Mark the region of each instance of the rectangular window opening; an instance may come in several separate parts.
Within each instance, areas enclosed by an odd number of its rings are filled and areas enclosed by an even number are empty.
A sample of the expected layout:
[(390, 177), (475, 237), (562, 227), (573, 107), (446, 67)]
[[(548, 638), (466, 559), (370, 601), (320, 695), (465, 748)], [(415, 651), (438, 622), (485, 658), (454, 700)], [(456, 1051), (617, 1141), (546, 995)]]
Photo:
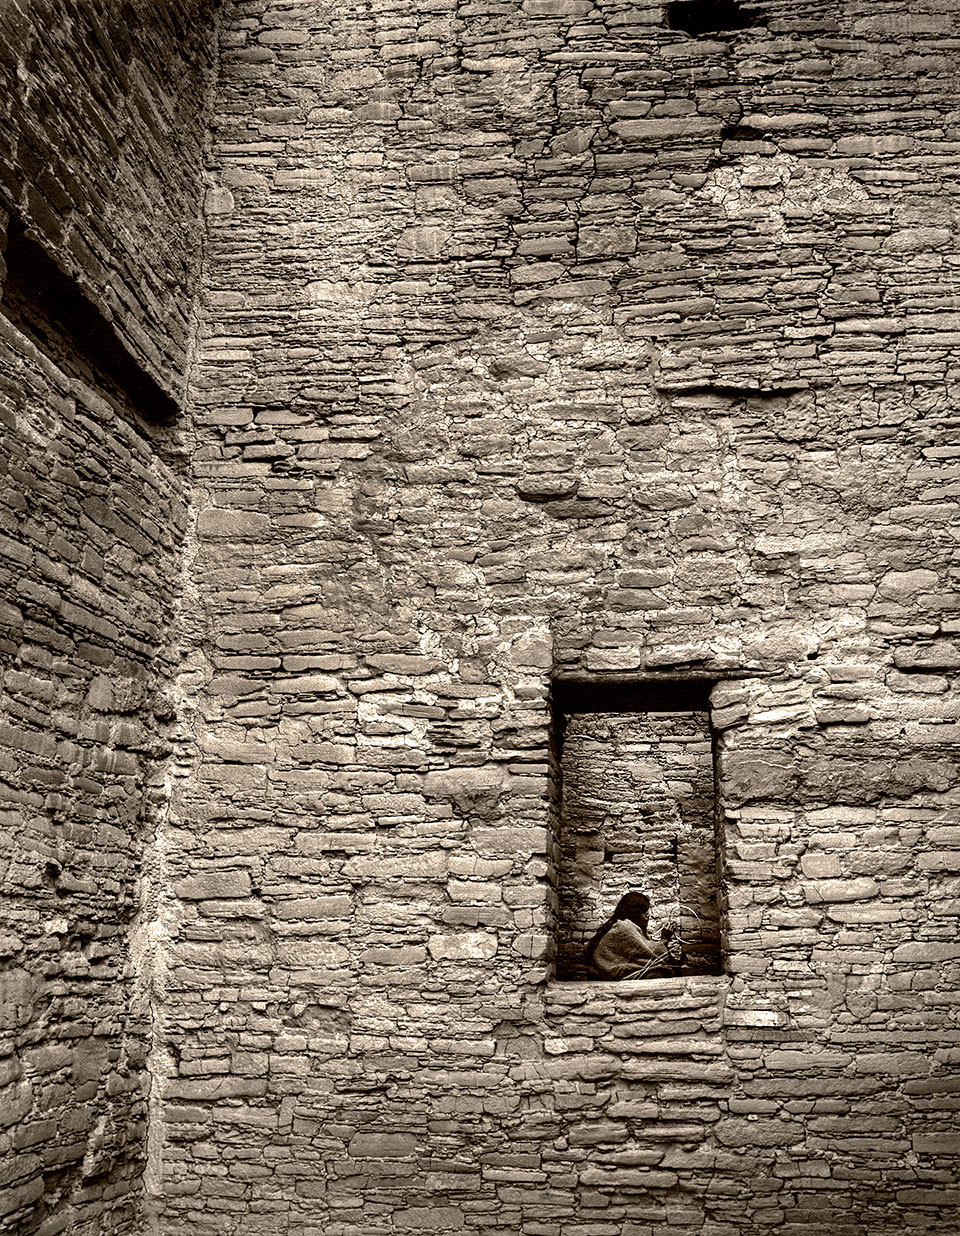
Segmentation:
[[(554, 701), (559, 750), (560, 796), (558, 815), (556, 948), (558, 980), (608, 979), (722, 973), (720, 848), (718, 843), (715, 750), (708, 703), (713, 680), (678, 679), (636, 682), (554, 682)], [(639, 894), (650, 900), (646, 927), (636, 931), (643, 904), (634, 897), (628, 905), (633, 926), (620, 925), (590, 957), (590, 944), (626, 894)], [(652, 950), (649, 963), (639, 960), (646, 941)]]

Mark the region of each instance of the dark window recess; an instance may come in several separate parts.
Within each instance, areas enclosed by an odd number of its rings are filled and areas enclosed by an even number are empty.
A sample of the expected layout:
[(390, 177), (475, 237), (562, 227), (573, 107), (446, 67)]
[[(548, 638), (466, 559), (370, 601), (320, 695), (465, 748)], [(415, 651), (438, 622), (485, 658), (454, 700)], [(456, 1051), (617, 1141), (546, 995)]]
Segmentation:
[(0, 301), (0, 311), (67, 374), (92, 384), (152, 424), (169, 424), (178, 414), (177, 404), (131, 356), (107, 319), (40, 246), (26, 235), (22, 223), (13, 216), (8, 227), (5, 253), (6, 273)]
[(707, 707), (708, 683), (675, 682), (597, 687), (574, 685), (555, 692), (562, 739), (562, 791), (559, 831), (557, 978), (570, 980), (591, 977), (584, 957), (585, 946), (625, 893), (639, 891), (651, 899), (649, 936), (657, 940), (666, 925), (681, 939), (680, 973), (721, 973), (721, 960), (714, 748)]
[(741, 5), (735, 0), (673, 0), (667, 7), (667, 21), (670, 29), (682, 31), (694, 36), (746, 29), (763, 24), (763, 17), (758, 11)]

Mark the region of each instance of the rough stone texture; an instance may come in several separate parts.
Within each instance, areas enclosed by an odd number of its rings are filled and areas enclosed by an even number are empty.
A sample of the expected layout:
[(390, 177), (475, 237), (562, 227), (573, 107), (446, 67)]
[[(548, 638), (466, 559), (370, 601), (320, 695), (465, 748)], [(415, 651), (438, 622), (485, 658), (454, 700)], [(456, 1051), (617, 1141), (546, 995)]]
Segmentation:
[[(71, 348), (52, 332), (39, 348), (24, 332), (38, 273), (27, 271), (15, 298), (0, 261), (0, 874), (0, 1231), (89, 1236), (137, 1232), (147, 1113), (150, 1020), (150, 906), (144, 901), (144, 860), (165, 796), (163, 783), (172, 705), (163, 692), (174, 659), (167, 646), (178, 586), (178, 556), (186, 519), (183, 449), (177, 428), (153, 424), (121, 390), (98, 384), (99, 356)], [(87, 319), (111, 318), (132, 360), (169, 393), (183, 390), (190, 292), (197, 272), (198, 200), (210, 29), (195, 5), (31, 3), (0, 5), (0, 255), (9, 254), (6, 233), (11, 211), (61, 274), (62, 285), (86, 296)]]
[[(2, 961), (3, 1223), (21, 1234), (137, 1231), (135, 1183), (150, 1122), (147, 1230), (172, 1236), (377, 1236), (446, 1231), (491, 1236), (742, 1236), (772, 1227), (797, 1236), (886, 1236), (956, 1229), (960, 873), (956, 437), (960, 14), (954, 0), (755, 0), (726, 33), (686, 6), (623, 0), (241, 0), (222, 9), (219, 82), (204, 196), (208, 233), (191, 399), (197, 423), (187, 506), (172, 441), (4, 326), (0, 409), (7, 418), (3, 599), (7, 882), (15, 893)], [(8, 140), (0, 157), (1, 224), (11, 208), (168, 393), (182, 381), (201, 114), (203, 20), (191, 5), (50, 4), (3, 8)], [(560, 784), (551, 678), (598, 682), (686, 671), (714, 683), (724, 974), (615, 985), (556, 981)], [(176, 617), (178, 536), (187, 527), (180, 616)]]
[(11, 1231), (33, 1232), (47, 1216), (79, 1233), (129, 1231), (144, 1146), (149, 1010), (134, 994), (128, 935), (137, 918), (141, 857), (158, 808), (157, 760), (166, 753), (157, 716), (170, 711), (156, 692), (166, 664), (156, 659), (172, 610), (176, 543), (186, 521), (181, 479), (97, 392), (69, 380), (0, 319), (3, 366), (0, 412), (4, 426), (2, 616), (3, 697), (2, 836), (4, 891), (0, 1032), (4, 1174), (0, 1208)]
[[(163, 1157), (166, 1232), (364, 1236), (430, 1230), (538, 1236), (733, 1236), (770, 1227), (803, 1235), (873, 1236), (956, 1227), (957, 833), (956, 351), (957, 9), (952, 0), (757, 1), (751, 28), (699, 39), (668, 27), (663, 5), (612, 0), (386, 0), (374, 6), (252, 1), (225, 10), (200, 361), (193, 385), (198, 420), (194, 651), (184, 686), (184, 764), (170, 832), (169, 980), (163, 1021), (170, 1062)], [(608, 677), (682, 669), (745, 675), (713, 689), (722, 826), (725, 974), (630, 988), (551, 983), (558, 849), (549, 680), (554, 670)]]

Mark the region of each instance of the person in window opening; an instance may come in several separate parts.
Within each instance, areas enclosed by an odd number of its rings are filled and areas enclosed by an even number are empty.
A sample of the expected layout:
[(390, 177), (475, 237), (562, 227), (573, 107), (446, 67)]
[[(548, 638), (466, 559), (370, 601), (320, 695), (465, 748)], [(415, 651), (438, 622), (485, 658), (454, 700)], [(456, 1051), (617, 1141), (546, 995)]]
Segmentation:
[(612, 915), (598, 930), (587, 945), (585, 959), (592, 977), (612, 980), (660, 977), (676, 973), (677, 967), (671, 956), (672, 930), (664, 926), (659, 942), (648, 937), (650, 901), (644, 893), (630, 892), (621, 898)]

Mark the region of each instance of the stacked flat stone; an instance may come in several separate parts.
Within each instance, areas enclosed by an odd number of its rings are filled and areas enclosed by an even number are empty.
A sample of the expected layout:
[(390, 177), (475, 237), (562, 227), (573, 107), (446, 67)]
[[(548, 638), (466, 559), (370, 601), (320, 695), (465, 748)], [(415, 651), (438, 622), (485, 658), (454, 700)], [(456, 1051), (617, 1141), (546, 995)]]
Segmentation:
[[(693, 1236), (743, 1236), (770, 1227), (794, 1236), (895, 1236), (956, 1228), (959, 880), (956, 344), (959, 16), (954, 0), (754, 0), (750, 25), (692, 36), (677, 6), (636, 0), (230, 1), (219, 10), (219, 66), (205, 167), (206, 234), (198, 317), (189, 319), (204, 66), (204, 11), (177, 4), (113, 10), (106, 25), (58, 3), (0, 18), (23, 62), (8, 97), (34, 94), (40, 135), (24, 104), (9, 113), (17, 157), (0, 162), (2, 200), (111, 321), (146, 372), (175, 395), (191, 348), (189, 477), (166, 440), (13, 330), (4, 332), (3, 408), (13, 448), (2, 612), (15, 908), (5, 932), (3, 1093), (7, 1231), (275, 1236)], [(606, 986), (556, 980), (561, 783), (551, 681), (576, 676), (601, 691), (622, 680), (689, 674), (712, 684), (724, 972)], [(96, 143), (86, 146), (54, 99), (66, 79)], [(145, 1209), (136, 1178), (148, 1144)]]
[[(171, 403), (183, 399), (194, 285), (199, 266), (201, 159), (212, 49), (210, 15), (200, 3), (30, 1), (0, 5), (0, 625), (0, 1231), (21, 1236), (104, 1236), (141, 1232), (153, 1031), (153, 882), (161, 870), (153, 839), (165, 804), (173, 705), (167, 693), (179, 656), (171, 646), (187, 508), (182, 426), (161, 424), (101, 371), (106, 337), (145, 385)], [(38, 296), (63, 308), (63, 289), (81, 306), (78, 337), (67, 341), (52, 322), (28, 322)], [(5, 277), (15, 235), (47, 260)]]
[[(204, 311), (195, 380), (197, 525), (192, 585), (202, 606), (185, 693), (194, 737), (175, 798), (168, 851), (173, 891), (165, 1026), (172, 1058), (163, 1159), (169, 1231), (346, 1235), (455, 1230), (547, 1236), (833, 1230), (854, 1236), (936, 1228), (955, 1215), (956, 917), (957, 591), (955, 226), (957, 13), (953, 3), (808, 5), (762, 0), (752, 28), (697, 39), (669, 26), (663, 4), (574, 1), (270, 5), (256, 1), (224, 10)], [(558, 844), (549, 680), (557, 670), (594, 677), (688, 671), (745, 674), (713, 691), (721, 805), (726, 973), (627, 992), (551, 984)]]

